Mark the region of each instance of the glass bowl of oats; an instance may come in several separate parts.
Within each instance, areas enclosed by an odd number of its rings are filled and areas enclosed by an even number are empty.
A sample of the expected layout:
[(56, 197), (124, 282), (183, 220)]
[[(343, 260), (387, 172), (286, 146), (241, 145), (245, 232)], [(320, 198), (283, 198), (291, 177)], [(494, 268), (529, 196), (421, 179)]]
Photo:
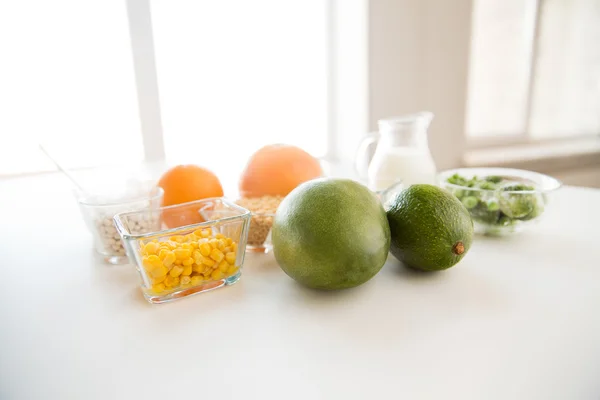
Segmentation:
[(272, 250), (271, 231), (275, 214), (279, 205), (283, 199), (283, 196), (262, 196), (260, 197), (241, 197), (235, 203), (251, 211), (251, 218), (250, 225), (246, 247), (247, 252), (267, 253)]

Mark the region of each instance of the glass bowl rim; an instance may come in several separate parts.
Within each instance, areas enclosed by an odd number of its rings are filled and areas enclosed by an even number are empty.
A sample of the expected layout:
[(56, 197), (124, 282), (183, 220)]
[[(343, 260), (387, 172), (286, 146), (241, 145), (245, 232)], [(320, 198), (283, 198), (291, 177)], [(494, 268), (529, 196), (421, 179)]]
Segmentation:
[(153, 201), (162, 198), (164, 195), (164, 190), (159, 186), (153, 186), (148, 193), (148, 195), (142, 195), (134, 197), (129, 197), (122, 201), (96, 202), (85, 201), (86, 197), (84, 196), (77, 198), (78, 203), (83, 206), (96, 207), (102, 208), (103, 207), (111, 207), (123, 205), (127, 205), (144, 201)]
[(274, 211), (273, 213), (269, 212), (258, 212), (250, 211), (252, 217), (253, 216), (258, 216), (271, 217), (275, 217), (276, 213)]
[[(562, 182), (552, 176), (533, 171), (513, 168), (493, 167), (466, 167), (464, 168), (457, 168), (449, 169), (439, 172), (437, 175), (438, 184), (448, 187), (465, 190), (493, 193), (501, 191), (502, 193), (511, 194), (524, 194), (547, 193), (557, 190), (563, 186)], [(548, 180), (552, 182), (551, 186), (547, 188), (537, 188), (534, 190), (524, 190), (516, 191), (496, 189), (486, 189), (464, 186), (451, 183), (446, 181), (446, 178), (460, 171), (473, 171), (478, 170), (483, 171), (487, 170), (492, 171), (502, 171), (508, 175), (513, 174), (513, 176), (533, 175), (545, 180)], [(500, 173), (483, 175), (484, 176), (502, 175)]]
[(142, 234), (129, 234), (122, 223), (121, 218), (130, 215), (146, 212), (149, 210), (144, 210), (130, 211), (116, 214), (113, 218), (117, 230), (123, 239), (127, 240), (132, 239), (136, 240), (150, 237), (172, 235), (184, 229), (195, 229), (213, 225), (217, 223), (229, 222), (241, 219), (248, 220), (251, 218), (251, 212), (248, 210), (230, 201), (224, 197), (212, 197), (173, 205), (157, 207), (151, 211), (161, 211), (189, 206), (195, 204), (201, 204), (216, 200), (220, 201), (224, 204), (241, 212), (239, 215), (225, 217), (194, 224), (186, 225), (174, 228), (163, 229)]

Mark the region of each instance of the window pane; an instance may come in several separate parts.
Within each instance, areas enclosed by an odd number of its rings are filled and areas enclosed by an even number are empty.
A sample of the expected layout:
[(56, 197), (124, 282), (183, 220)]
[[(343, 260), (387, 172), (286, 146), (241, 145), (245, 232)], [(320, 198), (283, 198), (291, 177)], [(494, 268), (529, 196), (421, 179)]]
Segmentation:
[(536, 0), (475, 0), (474, 5), (470, 62), (467, 131), (470, 136), (507, 135), (524, 134), (526, 119), (527, 95), (529, 87), (530, 64), (535, 22)]
[(242, 165), (254, 149), (269, 143), (284, 142), (298, 145), (317, 156), (325, 154), (327, 140), (325, 30), (325, 5), (323, 0), (308, 0), (291, 2), (274, 0), (190, 2), (181, 0), (165, 1), (156, 0), (151, 2), (158, 75), (167, 159), (179, 162), (191, 162), (212, 166), (225, 164), (230, 167)]
[(38, 149), (38, 142), (43, 141), (68, 168), (105, 164), (114, 160), (137, 161), (142, 159), (142, 149), (125, 4), (122, 0), (113, 0), (97, 2), (70, 0), (36, 1), (19, 0), (0, 3), (0, 129), (2, 137), (3, 154), (0, 158), (0, 175), (39, 171), (53, 168)]
[(539, 41), (539, 51), (536, 64), (530, 130), (534, 137), (553, 137), (574, 135), (599, 134), (600, 130), (600, 0), (545, 0), (543, 4)]

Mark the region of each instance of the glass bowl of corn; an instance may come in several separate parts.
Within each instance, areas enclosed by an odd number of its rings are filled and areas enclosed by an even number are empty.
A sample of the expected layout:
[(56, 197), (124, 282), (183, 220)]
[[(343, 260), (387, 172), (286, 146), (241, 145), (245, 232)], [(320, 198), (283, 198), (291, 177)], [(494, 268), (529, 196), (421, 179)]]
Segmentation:
[[(156, 209), (117, 214), (114, 219), (116, 227), (125, 245), (129, 259), (135, 264), (140, 276), (142, 293), (149, 303), (162, 303), (236, 283), (240, 278), (243, 265), (251, 215), (250, 211), (222, 198), (210, 198)], [(141, 217), (146, 218), (157, 218), (162, 222), (159, 230), (142, 234), (137, 234), (131, 231), (132, 223)]]

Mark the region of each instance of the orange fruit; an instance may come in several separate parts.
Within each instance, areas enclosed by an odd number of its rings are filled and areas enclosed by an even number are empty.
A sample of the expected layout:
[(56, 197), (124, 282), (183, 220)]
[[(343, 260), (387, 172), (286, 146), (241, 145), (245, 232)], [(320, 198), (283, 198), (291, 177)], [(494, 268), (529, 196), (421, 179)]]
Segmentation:
[[(214, 197), (223, 197), (223, 191), (222, 186), (217, 176), (209, 170), (195, 165), (180, 165), (170, 169), (163, 174), (157, 185), (164, 189), (163, 206), (167, 206), (185, 203), (197, 200)], [(198, 205), (194, 205), (170, 210), (163, 211), (163, 219), (169, 228), (173, 228), (186, 225), (203, 222), (204, 221), (200, 214)]]
[(243, 172), (239, 184), (240, 195), (244, 197), (257, 197), (269, 195), (274, 196), (285, 196), (300, 184), (323, 175), (323, 171), (318, 160), (303, 150), (295, 146), (280, 144), (275, 144), (263, 147), (253, 154)]

